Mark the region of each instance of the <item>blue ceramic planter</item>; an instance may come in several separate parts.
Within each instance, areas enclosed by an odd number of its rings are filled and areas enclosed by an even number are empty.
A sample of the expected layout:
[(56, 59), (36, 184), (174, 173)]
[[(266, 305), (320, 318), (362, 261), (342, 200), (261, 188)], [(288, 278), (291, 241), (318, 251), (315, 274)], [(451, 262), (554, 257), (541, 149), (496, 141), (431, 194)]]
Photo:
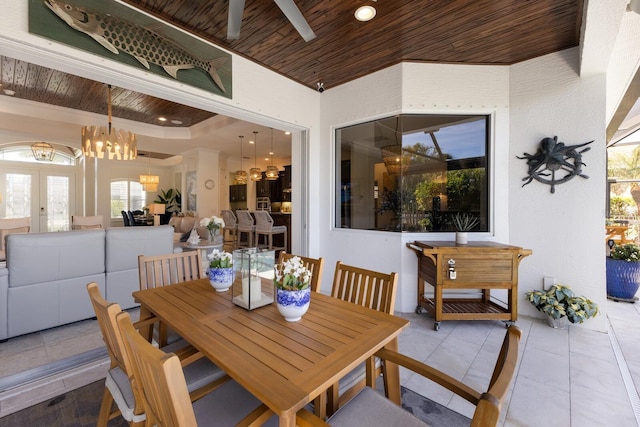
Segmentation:
[(233, 282), (234, 276), (234, 272), (232, 267), (228, 268), (209, 268), (207, 272), (211, 285), (219, 292), (223, 292), (228, 290), (231, 286)]
[(285, 320), (292, 322), (299, 321), (308, 309), (310, 301), (311, 289), (307, 288), (303, 290), (289, 290), (277, 289), (277, 307), (280, 313), (284, 316)]
[(614, 299), (633, 300), (640, 286), (640, 262), (628, 262), (624, 260), (619, 260), (608, 258), (606, 260), (606, 282), (607, 296)]

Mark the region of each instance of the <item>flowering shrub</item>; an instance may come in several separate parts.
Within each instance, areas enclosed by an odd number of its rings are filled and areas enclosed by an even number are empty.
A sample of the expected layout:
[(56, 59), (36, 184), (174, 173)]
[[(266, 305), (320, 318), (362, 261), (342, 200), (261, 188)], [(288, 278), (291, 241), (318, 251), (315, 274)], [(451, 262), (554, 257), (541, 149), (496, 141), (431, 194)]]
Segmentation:
[(221, 251), (217, 249), (213, 249), (211, 253), (207, 254), (207, 258), (210, 260), (209, 267), (212, 268), (229, 268), (233, 266), (232, 254), (224, 251)]
[(624, 260), (628, 262), (640, 262), (640, 246), (630, 243), (626, 243), (628, 244), (617, 245), (612, 249), (610, 254), (611, 258), (620, 260)]
[(275, 273), (274, 281), (277, 288), (287, 290), (302, 290), (308, 288), (311, 280), (311, 273), (305, 266), (300, 257), (294, 256), (288, 260), (283, 264), (278, 264), (274, 267)]
[(582, 296), (575, 296), (572, 290), (568, 286), (557, 284), (547, 291), (531, 291), (526, 293), (526, 296), (529, 301), (537, 310), (546, 314), (554, 319), (558, 319), (566, 316), (571, 323), (582, 323), (587, 319), (596, 316), (599, 311), (596, 303)]

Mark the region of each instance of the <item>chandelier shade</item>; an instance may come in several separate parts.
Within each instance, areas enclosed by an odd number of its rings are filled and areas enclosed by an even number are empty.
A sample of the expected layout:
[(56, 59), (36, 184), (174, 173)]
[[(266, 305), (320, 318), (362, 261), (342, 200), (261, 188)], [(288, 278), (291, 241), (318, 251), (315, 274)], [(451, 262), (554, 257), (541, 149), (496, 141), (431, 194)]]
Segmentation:
[(408, 159), (404, 158), (405, 156), (402, 151), (402, 144), (396, 144), (383, 147), (381, 149), (382, 158), (388, 173), (392, 175), (398, 175), (406, 171), (408, 167)]
[(108, 85), (108, 126), (84, 126), (81, 131), (82, 145), (82, 151), (85, 157), (93, 157), (101, 159), (132, 160), (137, 159), (137, 139), (135, 134), (131, 132), (123, 130), (118, 130), (112, 127), (111, 85)]
[(240, 170), (237, 170), (235, 174), (235, 180), (237, 184), (246, 184), (247, 182), (248, 176), (247, 171), (243, 170), (242, 163), (243, 158), (242, 145), (244, 136), (239, 136), (240, 140), (240, 149), (241, 153), (240, 160)]
[(139, 175), (139, 183), (143, 185), (143, 190), (146, 192), (156, 192), (159, 184), (159, 176), (155, 175), (151, 175), (150, 172), (151, 153), (149, 151), (148, 156), (149, 162), (148, 171), (148, 175)]
[(262, 178), (262, 173), (261, 169), (257, 168), (256, 162), (257, 156), (257, 136), (258, 132), (254, 130), (254, 167), (249, 170), (249, 175), (252, 181), (260, 181)]
[(35, 160), (40, 161), (53, 161), (56, 149), (51, 145), (45, 142), (39, 142), (31, 145), (31, 149)]
[(265, 175), (267, 180), (272, 181), (277, 180), (279, 176), (278, 169), (274, 164), (273, 166), (273, 128), (271, 128), (271, 149), (270, 153), (271, 159), (270, 163), (272, 163), (266, 168)]

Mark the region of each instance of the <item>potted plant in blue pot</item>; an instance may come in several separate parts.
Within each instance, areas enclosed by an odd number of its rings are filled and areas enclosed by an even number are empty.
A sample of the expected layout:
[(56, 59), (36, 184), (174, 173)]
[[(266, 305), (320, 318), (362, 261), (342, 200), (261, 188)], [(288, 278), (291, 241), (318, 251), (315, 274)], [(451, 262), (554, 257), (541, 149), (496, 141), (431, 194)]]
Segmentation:
[(621, 301), (634, 302), (638, 299), (635, 295), (640, 286), (640, 246), (632, 243), (628, 243), (614, 246), (606, 260), (606, 286), (608, 298), (617, 301)]

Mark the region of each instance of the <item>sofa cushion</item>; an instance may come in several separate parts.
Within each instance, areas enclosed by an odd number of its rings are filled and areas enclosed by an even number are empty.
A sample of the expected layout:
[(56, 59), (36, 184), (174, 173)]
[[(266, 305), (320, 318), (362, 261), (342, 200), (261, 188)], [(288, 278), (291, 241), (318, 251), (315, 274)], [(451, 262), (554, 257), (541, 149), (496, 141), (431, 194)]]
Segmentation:
[(159, 255), (172, 253), (173, 249), (173, 228), (167, 225), (153, 227), (126, 227), (110, 228), (106, 230), (106, 271), (111, 272), (138, 268), (138, 255)]
[(9, 271), (10, 287), (16, 287), (105, 273), (105, 230), (79, 230), (47, 233), (12, 234), (7, 237), (7, 267)]

